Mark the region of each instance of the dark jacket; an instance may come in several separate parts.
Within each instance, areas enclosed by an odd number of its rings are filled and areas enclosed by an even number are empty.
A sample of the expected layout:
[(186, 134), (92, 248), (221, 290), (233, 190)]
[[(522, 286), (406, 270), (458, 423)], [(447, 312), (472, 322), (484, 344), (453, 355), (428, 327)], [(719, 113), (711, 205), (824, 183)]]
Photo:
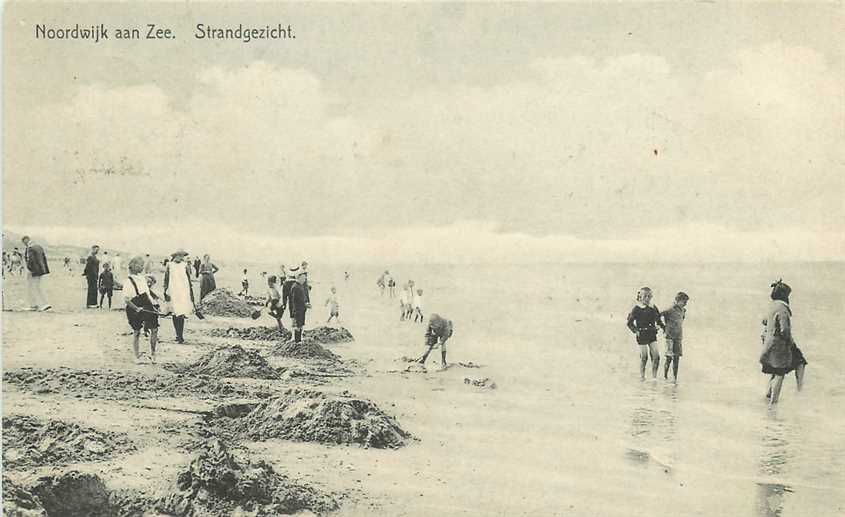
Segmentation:
[(304, 286), (296, 281), (290, 290), (290, 316), (295, 320), (303, 320), (307, 309), (307, 300)]
[(281, 302), (282, 307), (284, 308), (289, 306), (291, 289), (297, 282), (293, 279), (287, 278), (289, 279), (285, 279), (282, 285)]
[(102, 291), (112, 291), (114, 287), (114, 279), (113, 275), (111, 271), (103, 271), (99, 277), (99, 289)]
[(92, 254), (87, 257), (85, 269), (83, 274), (90, 279), (93, 278), (95, 282), (99, 275), (99, 259), (94, 255)]
[(32, 244), (25, 249), (25, 261), (28, 269), (33, 277), (43, 276), (50, 273), (45, 252), (41, 246), (36, 244)]

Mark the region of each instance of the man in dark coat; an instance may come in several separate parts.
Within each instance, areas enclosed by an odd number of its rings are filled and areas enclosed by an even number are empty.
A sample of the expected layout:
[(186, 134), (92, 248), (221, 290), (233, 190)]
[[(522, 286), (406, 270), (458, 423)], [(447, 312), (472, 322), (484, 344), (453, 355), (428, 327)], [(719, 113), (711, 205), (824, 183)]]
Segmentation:
[(98, 308), (98, 285), (99, 267), (100, 263), (97, 255), (100, 249), (98, 245), (92, 246), (90, 255), (87, 257), (86, 264), (83, 274), (86, 277), (88, 286), (87, 297), (87, 308)]
[(303, 271), (299, 271), (295, 282), (291, 287), (289, 303), (290, 305), (290, 314), (292, 321), (292, 325), (294, 332), (294, 341), (298, 343), (301, 342), (306, 313), (308, 306), (305, 283), (308, 275)]
[(27, 269), (27, 290), (30, 308), (34, 310), (39, 310), (46, 311), (52, 308), (47, 302), (42, 290), (41, 282), (44, 277), (50, 273), (45, 252), (41, 246), (33, 243), (29, 236), (25, 236), (21, 239), (25, 247), (24, 259)]

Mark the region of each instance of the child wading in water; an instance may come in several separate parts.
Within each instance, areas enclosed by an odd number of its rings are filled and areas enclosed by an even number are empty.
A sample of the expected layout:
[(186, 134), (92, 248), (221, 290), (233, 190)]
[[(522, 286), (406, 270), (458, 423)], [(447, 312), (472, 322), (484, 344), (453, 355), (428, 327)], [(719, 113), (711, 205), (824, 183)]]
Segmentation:
[(335, 321), (339, 323), (339, 303), (335, 287), (332, 287), (330, 291), (331, 293), (328, 299), (326, 300), (325, 305), (329, 307), (329, 316), (326, 322), (328, 324), (335, 317)]
[(649, 287), (643, 287), (638, 291), (637, 298), (638, 304), (633, 307), (627, 318), (627, 326), (636, 336), (636, 340), (640, 350), (640, 368), (641, 380), (645, 380), (645, 373), (646, 365), (650, 355), (652, 362), (652, 376), (656, 380), (659, 367), (660, 358), (657, 346), (657, 332), (656, 325), (665, 328), (660, 318), (660, 311), (651, 303), (652, 291)]
[(282, 318), (284, 313), (284, 309), (281, 305), (281, 294), (277, 285), (277, 278), (274, 274), (267, 278), (268, 288), (267, 300), (264, 305), (269, 308), (268, 313), (276, 320), (280, 333), (285, 331), (282, 321)]
[(132, 259), (128, 264), (129, 273), (123, 290), (126, 303), (126, 313), (129, 324), (133, 331), (132, 345), (136, 363), (140, 363), (139, 342), (142, 328), (150, 332), (150, 358), (152, 362), (156, 363), (156, 348), (158, 340), (157, 331), (159, 326), (157, 310), (147, 283), (147, 278), (143, 275), (144, 265), (144, 259), (139, 256)]
[(108, 308), (111, 310), (114, 285), (114, 279), (113, 274), (111, 271), (111, 265), (107, 262), (103, 264), (103, 270), (99, 277), (99, 288), (100, 296), (99, 309), (103, 307), (104, 298), (108, 298)]
[(666, 342), (666, 359), (664, 367), (664, 379), (668, 379), (668, 373), (670, 365), (672, 365), (673, 371), (673, 378), (677, 382), (679, 363), (682, 353), (683, 327), (686, 311), (685, 307), (690, 297), (685, 292), (680, 292), (676, 295), (674, 305), (669, 309), (660, 313), (665, 324), (664, 331)]

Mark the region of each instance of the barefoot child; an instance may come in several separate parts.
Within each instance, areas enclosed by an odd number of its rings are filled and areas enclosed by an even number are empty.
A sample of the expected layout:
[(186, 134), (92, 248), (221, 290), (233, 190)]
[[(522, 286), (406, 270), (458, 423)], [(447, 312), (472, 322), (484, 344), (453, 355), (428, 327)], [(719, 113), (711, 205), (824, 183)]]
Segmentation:
[(423, 289), (418, 289), (414, 298), (414, 322), (423, 322), (424, 318), (422, 310), (423, 310)]
[(123, 292), (126, 303), (126, 313), (129, 324), (133, 331), (133, 338), (132, 345), (136, 363), (140, 363), (141, 357), (139, 350), (139, 341), (142, 328), (150, 332), (150, 359), (154, 364), (156, 360), (156, 353), (158, 322), (157, 309), (150, 294), (147, 278), (143, 275), (144, 265), (144, 259), (139, 256), (132, 259), (128, 266), (129, 272)]
[(432, 313), (430, 317), (428, 326), (425, 335), (427, 349), (423, 355), (419, 360), (419, 363), (424, 365), (430, 352), (439, 343), (441, 351), (442, 368), (447, 368), (446, 356), (447, 354), (446, 343), (453, 333), (453, 326), (452, 321), (444, 318), (437, 314)]
[(637, 293), (637, 304), (632, 309), (627, 318), (627, 326), (636, 336), (636, 340), (640, 350), (640, 368), (641, 380), (645, 380), (645, 373), (646, 365), (650, 355), (652, 362), (652, 376), (656, 380), (659, 367), (660, 358), (656, 343), (657, 337), (656, 325), (664, 327), (660, 317), (660, 311), (651, 303), (652, 291), (649, 287), (643, 287)]
[(411, 303), (411, 296), (409, 283), (402, 286), (399, 298), (400, 304), (400, 321), (405, 321), (403, 320), (409, 319)]
[(99, 277), (99, 289), (100, 295), (99, 308), (102, 309), (104, 300), (107, 296), (108, 300), (108, 308), (111, 309), (114, 284), (114, 277), (112, 272), (110, 263), (107, 262), (103, 264), (103, 270)]
[(280, 332), (284, 332), (284, 327), (282, 323), (282, 318), (284, 313), (284, 309), (281, 305), (281, 294), (278, 288), (277, 282), (277, 278), (274, 274), (267, 278), (268, 287), (267, 300), (264, 305), (269, 308), (268, 313), (276, 320)]
[(682, 353), (683, 327), (686, 311), (685, 307), (690, 297), (685, 292), (680, 292), (676, 295), (674, 305), (669, 309), (660, 313), (665, 325), (664, 329), (664, 333), (666, 341), (666, 359), (664, 367), (664, 379), (668, 379), (668, 373), (670, 365), (672, 365), (674, 382), (677, 382), (679, 363)]
[(326, 322), (328, 324), (335, 317), (335, 321), (339, 323), (339, 303), (335, 286), (330, 289), (331, 293), (328, 299), (326, 300), (325, 305), (329, 307), (330, 315)]
[(249, 286), (248, 275), (247, 277), (248, 270), (244, 268), (241, 282), (242, 284), (242, 289), (239, 295), (246, 296), (248, 295)]

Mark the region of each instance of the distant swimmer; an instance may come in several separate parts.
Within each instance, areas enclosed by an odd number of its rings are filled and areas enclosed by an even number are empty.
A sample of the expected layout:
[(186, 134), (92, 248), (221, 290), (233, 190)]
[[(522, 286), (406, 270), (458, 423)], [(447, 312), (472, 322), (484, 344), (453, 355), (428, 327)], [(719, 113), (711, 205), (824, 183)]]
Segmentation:
[(453, 334), (453, 322), (435, 313), (431, 313), (425, 335), (425, 344), (427, 348), (423, 356), (419, 359), (419, 363), (424, 365), (433, 348), (439, 344), (441, 352), (441, 365), (444, 370), (447, 366), (446, 358), (447, 354), (446, 342)]
[(657, 347), (657, 330), (656, 325), (665, 328), (660, 318), (660, 311), (651, 303), (652, 297), (652, 290), (648, 287), (643, 287), (637, 293), (637, 303), (630, 312), (627, 318), (627, 326), (636, 336), (636, 340), (640, 350), (640, 372), (641, 380), (645, 380), (646, 365), (650, 355), (652, 362), (652, 377), (656, 380), (659, 367), (660, 357)]
[(799, 392), (803, 386), (804, 371), (807, 363), (802, 352), (798, 347), (793, 338), (791, 321), (792, 312), (789, 300), (792, 288), (783, 281), (779, 280), (772, 284), (771, 301), (767, 315), (763, 322), (763, 332), (762, 336), (763, 348), (760, 358), (763, 373), (771, 375), (766, 395), (772, 406), (778, 402), (784, 376), (794, 370)]
[(664, 323), (664, 333), (666, 341), (666, 350), (665, 354), (666, 358), (664, 369), (664, 379), (668, 379), (668, 372), (671, 364), (673, 369), (673, 378), (677, 382), (679, 363), (682, 354), (683, 328), (683, 324), (686, 314), (686, 306), (690, 297), (685, 292), (680, 292), (676, 295), (674, 305), (669, 309), (660, 313)]

